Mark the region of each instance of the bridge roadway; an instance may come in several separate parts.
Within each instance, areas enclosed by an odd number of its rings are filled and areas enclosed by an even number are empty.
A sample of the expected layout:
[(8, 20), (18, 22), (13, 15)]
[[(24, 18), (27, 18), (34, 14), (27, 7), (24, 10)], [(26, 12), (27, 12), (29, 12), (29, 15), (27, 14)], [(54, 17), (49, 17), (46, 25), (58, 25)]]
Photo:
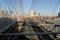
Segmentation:
[(53, 24), (57, 26), (60, 26), (60, 21), (46, 21), (46, 23), (51, 24)]
[[(23, 23), (26, 25), (22, 27), (24, 28), (22, 29), (23, 31), (23, 33), (40, 33), (45, 32), (40, 28), (39, 27), (39, 26), (32, 22), (26, 21), (26, 23)], [(50, 38), (50, 36), (46, 34), (47, 35), (43, 34), (45, 35), (26, 35), (26, 37), (30, 40), (52, 40), (54, 39)], [(41, 25), (42, 25), (42, 24), (41, 23)]]
[[(41, 34), (43, 35), (37, 35), (39, 39), (40, 40), (52, 40), (54, 39), (50, 38), (50, 36), (46, 34)], [(36, 33), (44, 33), (44, 31), (37, 25), (36, 25), (32, 26), (32, 27)]]
[[(35, 33), (34, 29), (30, 26), (25, 26), (25, 31), (24, 29), (25, 32), (23, 33)], [(26, 37), (30, 40), (39, 40), (38, 36), (36, 35), (26, 35)]]
[(0, 20), (0, 33), (6, 30), (10, 27), (11, 27), (11, 25), (15, 24), (17, 21), (13, 19), (3, 18), (1, 19)]
[[(47, 35), (19, 35), (17, 34), (17, 36), (16, 37), (13, 36), (13, 37), (12, 36), (10, 38), (12, 38), (14, 39), (17, 38), (16, 40), (54, 40)], [(27, 25), (32, 25), (32, 26), (26, 26), (24, 25), (25, 23), (23, 23), (23, 25), (22, 25), (22, 31), (21, 31), (22, 33), (41, 33), (44, 32), (41, 28), (40, 29), (38, 25), (36, 25), (33, 23), (31, 24), (31, 23), (28, 23), (26, 22)], [(8, 29), (9, 26), (6, 25), (11, 25), (14, 24), (16, 21), (12, 21), (9, 19), (10, 21), (8, 21), (8, 18), (7, 21), (4, 23), (3, 21), (3, 24), (5, 24), (4, 26), (8, 26), (4, 28), (3, 26), (2, 29), (6, 30), (5, 29)], [(8, 38), (7, 36), (6, 38)], [(13, 23), (11, 24), (11, 23)], [(43, 25), (41, 24), (41, 25)], [(7, 23), (6, 22), (7, 22)], [(5, 23), (6, 23), (6, 24)], [(45, 24), (44, 24), (45, 25)], [(50, 25), (50, 24), (49, 24)], [(9, 35), (9, 34), (8, 34)]]
[[(51, 24), (40, 24), (41, 22), (33, 22), (33, 21), (31, 22), (31, 19), (29, 23), (29, 20), (26, 21), (26, 23), (27, 25), (25, 25), (25, 26), (29, 26), (25, 28), (24, 26), (24, 29), (30, 30), (29, 29), (32, 29), (30, 31), (27, 31), (25, 30), (26, 31), (26, 33), (30, 33), (31, 32), (31, 33), (46, 33), (41, 29), (41, 27), (39, 27), (39, 25), (41, 26), (46, 26), (47, 25), (47, 26), (50, 26)], [(46, 35), (43, 34), (43, 35), (37, 35), (37, 37), (39, 40), (53, 40), (49, 35), (46, 34)], [(28, 38), (30, 37), (30, 40), (32, 37), (34, 39), (33, 36), (28, 36)], [(34, 24), (39, 24), (39, 25), (34, 25)], [(35, 29), (34, 27), (36, 27)], [(33, 23), (31, 24), (31, 23)], [(33, 25), (34, 25), (34, 26)], [(53, 26), (53, 25), (52, 25)], [(33, 30), (32, 30), (33, 29)], [(32, 31), (32, 32), (31, 31)], [(35, 31), (35, 32), (34, 31)]]

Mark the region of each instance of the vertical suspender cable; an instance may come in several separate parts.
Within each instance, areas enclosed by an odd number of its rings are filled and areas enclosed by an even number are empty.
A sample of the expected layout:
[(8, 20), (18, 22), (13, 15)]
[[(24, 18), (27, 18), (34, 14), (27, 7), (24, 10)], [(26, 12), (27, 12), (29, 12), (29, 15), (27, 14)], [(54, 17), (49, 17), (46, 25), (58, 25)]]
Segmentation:
[[(13, 12), (17, 11), (16, 7), (15, 8), (16, 5), (14, 4), (17, 2), (14, 0), (15, 2), (13, 2), (13, 4), (11, 3), (12, 8), (16, 11)], [(15, 5), (14, 7), (13, 5), (14, 5)]]
[(32, 10), (34, 4), (34, 0), (32, 0), (32, 2), (30, 10)]
[(56, 0), (56, 3), (53, 11), (52, 13), (53, 17), (55, 12), (57, 5), (58, 7), (58, 2), (60, 1)]
[(2, 9), (2, 6), (0, 2), (0, 9)]
[[(49, 6), (47, 6), (48, 8), (47, 8), (47, 13), (49, 13), (50, 8), (51, 9), (51, 5), (52, 5), (53, 0), (52, 1), (50, 4), (48, 4)], [(47, 14), (46, 15), (47, 16)], [(49, 2), (48, 3), (49, 3)]]
[[(49, 3), (47, 1), (48, 0), (46, 0), (46, 4), (45, 7), (46, 5), (46, 11), (48, 7), (48, 5)], [(45, 12), (45, 16), (48, 16), (46, 14)]]
[(6, 3), (8, 7), (8, 9), (9, 19), (11, 17), (10, 10), (10, 0), (7, 0), (7, 3)]
[(23, 0), (20, 0), (21, 10), (21, 14), (23, 15), (24, 8), (23, 10), (24, 7), (23, 6)]

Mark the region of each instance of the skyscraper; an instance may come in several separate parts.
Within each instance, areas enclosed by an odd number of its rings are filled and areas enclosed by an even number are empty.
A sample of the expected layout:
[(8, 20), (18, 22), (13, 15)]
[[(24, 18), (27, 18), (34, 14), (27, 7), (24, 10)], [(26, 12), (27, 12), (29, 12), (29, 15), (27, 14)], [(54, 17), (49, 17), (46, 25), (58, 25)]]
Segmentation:
[(33, 10), (31, 10), (30, 13), (30, 17), (33, 17)]
[(0, 18), (3, 18), (4, 14), (3, 16), (3, 10), (0, 10)]
[(58, 13), (58, 17), (60, 17), (60, 13)]

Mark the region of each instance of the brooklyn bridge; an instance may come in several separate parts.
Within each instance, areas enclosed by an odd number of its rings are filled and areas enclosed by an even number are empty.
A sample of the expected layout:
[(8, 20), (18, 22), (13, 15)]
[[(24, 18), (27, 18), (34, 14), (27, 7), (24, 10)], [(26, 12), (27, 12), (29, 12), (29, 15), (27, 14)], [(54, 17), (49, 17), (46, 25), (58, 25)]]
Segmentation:
[[(60, 0), (0, 0), (0, 40), (60, 40), (60, 3), (59, 5), (60, 1)], [(30, 4), (29, 11), (28, 9), (28, 7)], [(30, 3), (31, 1), (31, 5)], [(27, 10), (28, 10), (27, 12), (26, 10)]]

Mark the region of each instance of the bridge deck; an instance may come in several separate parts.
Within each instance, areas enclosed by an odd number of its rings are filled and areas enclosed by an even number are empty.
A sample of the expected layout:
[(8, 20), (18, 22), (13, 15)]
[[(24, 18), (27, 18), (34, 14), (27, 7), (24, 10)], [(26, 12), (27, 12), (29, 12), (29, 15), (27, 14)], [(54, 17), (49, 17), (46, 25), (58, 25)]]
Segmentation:
[(18, 22), (16, 20), (8, 19), (0, 19), (0, 33), (7, 29), (16, 22)]

